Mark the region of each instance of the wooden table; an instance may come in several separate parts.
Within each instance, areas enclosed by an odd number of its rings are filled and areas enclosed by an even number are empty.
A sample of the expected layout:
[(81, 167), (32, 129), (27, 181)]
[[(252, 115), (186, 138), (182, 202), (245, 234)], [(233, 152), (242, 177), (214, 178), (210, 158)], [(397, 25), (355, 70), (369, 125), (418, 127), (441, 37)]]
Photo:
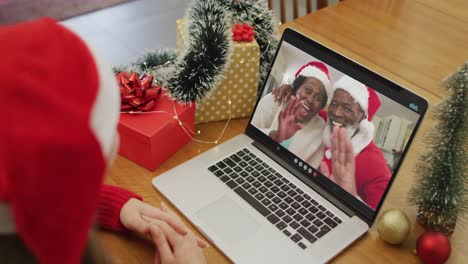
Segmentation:
[[(331, 47), (337, 51), (416, 92), (429, 100), (431, 106), (439, 102), (448, 93), (440, 85), (440, 81), (456, 71), (468, 57), (468, 1), (464, 0), (441, 1), (437, 0), (415, 0), (411, 1), (399, 0), (346, 0), (337, 5), (329, 7), (286, 24), (281, 27), (290, 26)], [(412, 222), (413, 230), (408, 240), (400, 247), (389, 246), (379, 239), (374, 226), (369, 233), (332, 261), (336, 263), (419, 263), (418, 259), (412, 252), (415, 247), (415, 241), (423, 230), (415, 222), (416, 209), (408, 206), (406, 199), (408, 190), (414, 182), (413, 168), (422, 149), (420, 140), (434, 122), (430, 118), (426, 118), (388, 195), (381, 212), (390, 208), (400, 208), (408, 214)], [(107, 176), (107, 183), (124, 187), (143, 196), (146, 202), (157, 205), (164, 200), (151, 184), (152, 178), (204, 151), (208, 150), (212, 145), (191, 142), (182, 148), (156, 171), (151, 172), (119, 156)], [(98, 231), (104, 246), (117, 263), (151, 263), (153, 259), (154, 249), (150, 242), (132, 235), (120, 235), (103, 231)], [(449, 263), (462, 263), (468, 256), (466, 249), (468, 234), (466, 223), (458, 223), (455, 233), (450, 237), (452, 245), (452, 253)], [(225, 123), (224, 121), (198, 125), (201, 132), (200, 139), (213, 140), (218, 136)], [(247, 123), (247, 119), (232, 120), (220, 142), (242, 133)], [(209, 263), (230, 263), (214, 246), (205, 250)]]

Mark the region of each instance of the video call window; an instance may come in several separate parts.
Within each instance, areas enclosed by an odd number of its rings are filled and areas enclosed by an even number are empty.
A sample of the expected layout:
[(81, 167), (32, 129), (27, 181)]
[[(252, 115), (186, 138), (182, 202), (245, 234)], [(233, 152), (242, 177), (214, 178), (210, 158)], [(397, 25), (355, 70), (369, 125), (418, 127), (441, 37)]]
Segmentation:
[[(312, 167), (322, 172), (326, 166), (328, 173), (332, 175), (331, 132), (334, 126), (344, 127), (353, 148), (356, 169), (354, 190), (345, 186), (340, 186), (373, 209), (377, 207), (410, 136), (419, 118), (418, 114), (392, 100), (295, 47), (283, 41), (262, 95), (251, 121), (254, 126)], [(275, 88), (281, 94), (291, 94), (288, 100), (279, 100), (272, 93)], [(334, 180), (333, 176), (329, 176), (329, 180)]]

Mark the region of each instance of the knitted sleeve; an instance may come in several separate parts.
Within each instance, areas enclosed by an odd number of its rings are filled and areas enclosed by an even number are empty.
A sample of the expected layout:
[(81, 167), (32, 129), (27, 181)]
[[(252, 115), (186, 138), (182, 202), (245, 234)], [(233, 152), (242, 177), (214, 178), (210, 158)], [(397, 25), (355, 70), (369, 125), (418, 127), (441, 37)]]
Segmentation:
[(105, 229), (122, 232), (126, 231), (126, 229), (123, 225), (120, 220), (120, 211), (123, 206), (129, 199), (134, 198), (142, 200), (142, 197), (136, 194), (119, 187), (103, 184), (100, 190), (98, 201), (96, 218), (99, 226)]

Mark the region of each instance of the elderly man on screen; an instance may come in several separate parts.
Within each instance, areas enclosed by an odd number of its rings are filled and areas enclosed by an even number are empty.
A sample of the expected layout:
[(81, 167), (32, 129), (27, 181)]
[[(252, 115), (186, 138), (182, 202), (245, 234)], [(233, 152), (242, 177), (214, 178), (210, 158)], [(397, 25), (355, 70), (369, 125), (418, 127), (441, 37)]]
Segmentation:
[(324, 158), (320, 166), (320, 172), (329, 177), (344, 189), (350, 193), (361, 198), (371, 208), (376, 209), (390, 179), (391, 174), (387, 166), (382, 151), (373, 143), (373, 136), (374, 126), (371, 121), (381, 104), (379, 99), (374, 90), (348, 76), (343, 76), (333, 85), (334, 91), (332, 99), (328, 108), (328, 120), (323, 135), (323, 142), (325, 146)]
[[(373, 136), (374, 126), (371, 121), (381, 104), (379, 99), (374, 90), (348, 76), (343, 76), (333, 84), (332, 98), (326, 115), (319, 115), (327, 120), (322, 139), (325, 149), (322, 161), (320, 165), (320, 171), (345, 190), (363, 200), (369, 207), (376, 209), (390, 179), (391, 173), (387, 166), (382, 151), (373, 143)], [(275, 91), (275, 100), (289, 100), (287, 87)]]

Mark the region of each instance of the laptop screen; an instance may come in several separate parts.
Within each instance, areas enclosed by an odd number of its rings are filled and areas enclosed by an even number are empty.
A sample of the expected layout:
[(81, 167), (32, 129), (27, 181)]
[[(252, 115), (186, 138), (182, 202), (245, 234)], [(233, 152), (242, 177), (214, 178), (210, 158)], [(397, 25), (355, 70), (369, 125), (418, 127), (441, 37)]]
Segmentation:
[(320, 183), (359, 211), (371, 221), (373, 221), (418, 126), (427, 107), (425, 100), (355, 63), (292, 30), (287, 29), (279, 45), (277, 53), (248, 127), (255, 127), (255, 134), (263, 134), (259, 138), (278, 151), (294, 166), (300, 169), (308, 180), (315, 181)]

